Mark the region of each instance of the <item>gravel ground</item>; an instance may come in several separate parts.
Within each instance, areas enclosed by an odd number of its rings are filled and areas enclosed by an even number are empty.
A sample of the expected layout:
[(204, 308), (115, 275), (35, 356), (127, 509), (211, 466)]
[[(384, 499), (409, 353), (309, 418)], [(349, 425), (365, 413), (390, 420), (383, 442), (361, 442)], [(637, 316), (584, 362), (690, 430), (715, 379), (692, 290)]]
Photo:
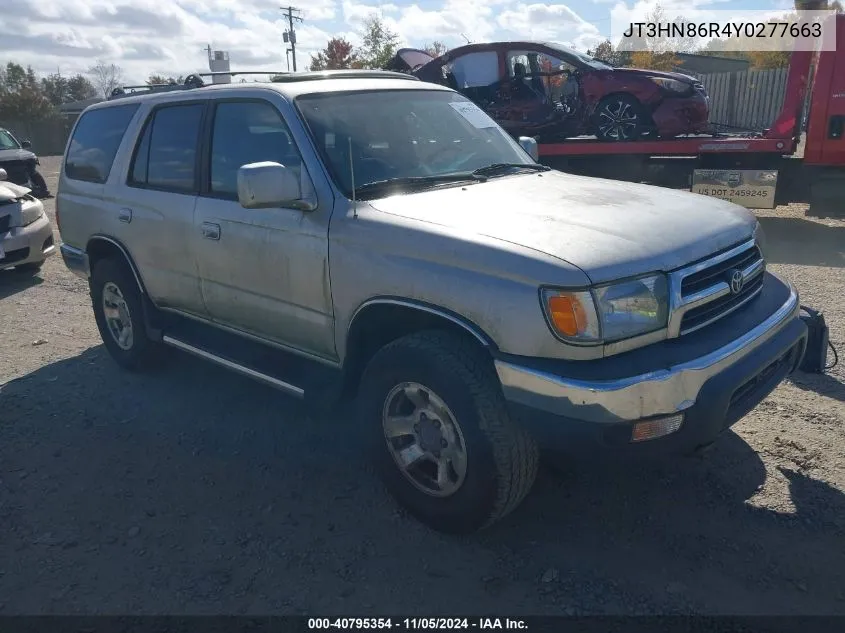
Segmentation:
[[(181, 355), (163, 374), (139, 377), (119, 371), (102, 346), (93, 320), (86, 286), (53, 257), (38, 276), (27, 280), (7, 270), (0, 278), (0, 614), (92, 613), (149, 614), (277, 613), (442, 615), (446, 613), (567, 614), (697, 613), (724, 614), (845, 614), (845, 390), (842, 365), (825, 376), (795, 375), (703, 456), (645, 468), (542, 472), (534, 490), (521, 508), (500, 524), (471, 538), (452, 538), (433, 533), (396, 510), (362, 459), (359, 439), (343, 414), (317, 416), (276, 391)], [(845, 222), (807, 217), (801, 206), (760, 213), (772, 247), (772, 269), (797, 284), (805, 303), (824, 309), (835, 343), (845, 352)], [(46, 158), (43, 169), (54, 191), (59, 158)]]

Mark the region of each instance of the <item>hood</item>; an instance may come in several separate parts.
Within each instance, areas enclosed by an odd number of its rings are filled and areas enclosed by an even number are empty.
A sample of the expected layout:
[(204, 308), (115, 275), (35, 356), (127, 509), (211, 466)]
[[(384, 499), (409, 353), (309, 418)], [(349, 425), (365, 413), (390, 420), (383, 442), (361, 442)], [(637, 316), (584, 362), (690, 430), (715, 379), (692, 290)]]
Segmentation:
[(641, 76), (656, 77), (680, 81), (691, 84), (695, 83), (699, 80), (691, 76), (675, 72), (668, 72), (646, 69), (624, 68), (614, 68), (614, 73), (632, 74)]
[(757, 222), (753, 214), (735, 204), (695, 194), (652, 186), (550, 172), (509, 176), (478, 184), (397, 196), (369, 202), (372, 207), (381, 212), (468, 231), (535, 250), (565, 261), (582, 269), (595, 284), (658, 270), (669, 271), (703, 258), (751, 237)]
[(0, 204), (8, 203), (24, 196), (32, 192), (29, 188), (17, 185), (13, 183), (5, 181), (0, 181)]
[(0, 150), (0, 167), (4, 161), (34, 160), (37, 156), (32, 152), (25, 149), (8, 149), (6, 150)]
[(408, 48), (404, 48), (398, 50), (394, 56), (383, 68), (385, 70), (404, 72), (409, 72), (418, 67), (426, 64), (435, 58), (425, 51), (418, 49)]

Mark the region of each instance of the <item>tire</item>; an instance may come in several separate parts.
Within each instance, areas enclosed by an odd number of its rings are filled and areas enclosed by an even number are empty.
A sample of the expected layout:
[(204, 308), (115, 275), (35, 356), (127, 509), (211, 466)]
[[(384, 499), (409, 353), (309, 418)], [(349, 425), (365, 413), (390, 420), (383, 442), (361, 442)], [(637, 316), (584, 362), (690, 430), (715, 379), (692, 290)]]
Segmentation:
[[(113, 359), (122, 367), (131, 371), (142, 371), (157, 367), (164, 356), (164, 346), (148, 337), (145, 327), (141, 292), (133, 275), (126, 264), (110, 259), (103, 259), (94, 265), (91, 280), (91, 293), (94, 316), (103, 342)], [(120, 331), (124, 333), (126, 324), (130, 325), (130, 334), (119, 342), (121, 338), (109, 323), (116, 317), (123, 326)], [(104, 302), (104, 295), (111, 298), (110, 303), (112, 314), (107, 317)], [(121, 298), (124, 305), (119, 306)]]
[[(408, 335), (389, 344), (377, 352), (365, 369), (359, 393), (359, 416), (371, 438), (374, 463), (387, 489), (401, 506), (423, 523), (438, 531), (465, 535), (490, 525), (517, 507), (532, 487), (538, 469), (538, 450), (535, 441), (511, 420), (495, 373), (489, 360), (474, 343), (452, 333), (432, 330)], [(432, 441), (432, 417), (443, 419), (442, 425), (434, 421), (441, 433), (442, 457), (451, 451), (449, 481), (444, 488), (456, 488), (447, 494), (436, 486), (426, 488), (400, 468), (397, 447), (413, 444), (427, 453), (438, 440)], [(419, 417), (420, 407), (407, 417), (420, 422), (412, 434), (390, 440), (385, 429), (385, 414), (392, 410), (403, 416), (403, 409), (392, 409), (394, 404), (407, 400), (409, 410), (415, 407), (405, 392), (415, 393), (427, 405), (430, 418)], [(418, 475), (427, 469), (431, 475), (435, 469), (429, 458), (422, 458), (412, 467)], [(418, 390), (420, 386), (429, 392), (426, 397)], [(458, 458), (462, 448), (464, 457)]]
[(620, 94), (606, 97), (600, 101), (593, 115), (595, 134), (598, 138), (605, 141), (616, 142), (637, 140), (643, 135), (647, 128), (646, 121), (646, 115), (642, 106), (638, 100), (630, 95)]

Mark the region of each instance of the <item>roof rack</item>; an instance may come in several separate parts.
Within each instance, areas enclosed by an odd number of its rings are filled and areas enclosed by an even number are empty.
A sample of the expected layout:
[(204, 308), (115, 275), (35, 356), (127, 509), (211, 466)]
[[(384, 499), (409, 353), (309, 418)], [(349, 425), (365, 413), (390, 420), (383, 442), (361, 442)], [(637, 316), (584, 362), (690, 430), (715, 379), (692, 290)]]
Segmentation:
[(350, 69), (346, 70), (311, 71), (299, 73), (292, 73), (288, 71), (221, 71), (201, 73), (194, 73), (187, 76), (181, 84), (175, 83), (131, 85), (114, 88), (108, 100), (135, 95), (200, 88), (210, 85), (203, 81), (203, 77), (251, 75), (258, 75), (269, 76), (271, 82), (276, 83), (296, 82), (335, 78), (374, 79), (401, 79), (415, 81), (420, 81), (417, 77), (400, 72), (377, 70), (367, 70)]

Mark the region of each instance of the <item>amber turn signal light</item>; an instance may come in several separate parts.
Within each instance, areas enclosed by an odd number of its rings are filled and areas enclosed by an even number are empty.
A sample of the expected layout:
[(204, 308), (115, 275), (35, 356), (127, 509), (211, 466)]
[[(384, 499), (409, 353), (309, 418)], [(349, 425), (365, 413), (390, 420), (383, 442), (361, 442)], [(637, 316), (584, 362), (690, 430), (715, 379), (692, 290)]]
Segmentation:
[(561, 334), (568, 336), (576, 336), (586, 331), (588, 324), (587, 312), (578, 297), (566, 293), (562, 293), (548, 298), (548, 310), (552, 323)]

